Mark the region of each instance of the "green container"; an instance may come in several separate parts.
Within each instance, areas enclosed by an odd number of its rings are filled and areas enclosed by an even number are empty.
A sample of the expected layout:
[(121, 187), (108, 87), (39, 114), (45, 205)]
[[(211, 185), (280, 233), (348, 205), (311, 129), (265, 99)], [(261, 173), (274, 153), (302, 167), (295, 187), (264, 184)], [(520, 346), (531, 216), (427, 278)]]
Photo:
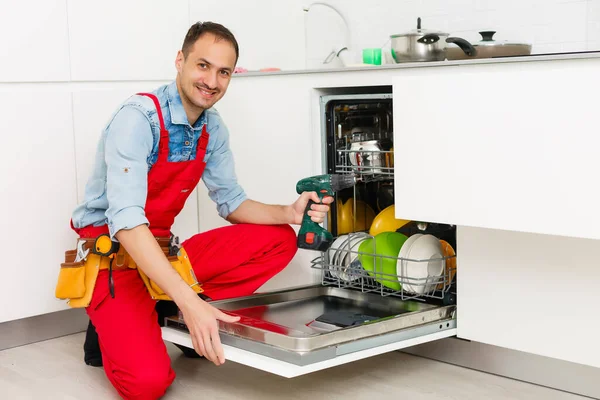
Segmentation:
[(363, 49), (363, 63), (368, 64), (377, 65), (381, 65), (382, 61), (382, 53), (381, 48), (365, 48), (367, 49)]

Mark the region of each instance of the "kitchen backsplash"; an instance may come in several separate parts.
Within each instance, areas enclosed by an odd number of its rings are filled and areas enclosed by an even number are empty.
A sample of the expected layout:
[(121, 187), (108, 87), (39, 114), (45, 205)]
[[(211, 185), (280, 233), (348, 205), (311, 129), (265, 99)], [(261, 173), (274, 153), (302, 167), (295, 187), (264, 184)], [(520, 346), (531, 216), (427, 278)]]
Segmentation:
[[(371, 0), (367, 1), (351, 0), (327, 0), (326, 2), (341, 11), (348, 21), (354, 46), (358, 50), (356, 62), (360, 61), (362, 48), (389, 46), (389, 35), (408, 31), (417, 27), (417, 17), (421, 17), (423, 29), (441, 30), (470, 41), (479, 41), (481, 37), (478, 32), (484, 30), (493, 30), (497, 32), (494, 38), (499, 40), (523, 41), (533, 44), (532, 52), (536, 54), (552, 52), (571, 52), (593, 50), (600, 50), (600, 0), (395, 0)], [(340, 18), (334, 11), (322, 6), (313, 6), (306, 16), (306, 54), (307, 66), (313, 67), (319, 64), (338, 40), (342, 39)]]
[[(73, 0), (22, 0), (0, 15), (0, 34), (7, 40), (0, 41), (0, 53), (5, 55), (6, 62), (0, 63), (0, 82), (94, 82), (156, 80), (168, 80), (175, 76), (173, 60), (191, 23), (201, 20), (220, 21), (234, 32), (240, 44), (239, 66), (251, 70), (272, 67), (288, 70), (320, 67), (332, 48), (343, 43), (345, 35), (341, 18), (329, 8), (317, 4), (304, 13), (312, 0), (212, 0), (187, 0), (155, 1), (150, 8), (145, 0), (105, 0), (101, 2)], [(496, 39), (532, 42), (534, 53), (600, 50), (600, 0), (325, 0), (343, 13), (348, 21), (356, 62), (361, 62), (362, 48), (389, 46), (389, 35), (414, 30), (418, 16), (422, 18), (422, 28), (440, 30), (471, 41), (479, 40), (478, 30), (496, 30)], [(40, 53), (44, 60), (44, 68), (39, 68)]]

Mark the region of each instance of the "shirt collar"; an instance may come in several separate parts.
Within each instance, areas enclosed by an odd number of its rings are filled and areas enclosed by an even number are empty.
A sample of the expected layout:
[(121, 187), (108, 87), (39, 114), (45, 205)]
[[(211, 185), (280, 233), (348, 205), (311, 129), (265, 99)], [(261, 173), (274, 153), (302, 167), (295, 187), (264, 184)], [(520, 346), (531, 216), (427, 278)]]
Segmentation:
[[(174, 81), (168, 85), (167, 92), (167, 97), (169, 109), (171, 117), (171, 123), (174, 124), (190, 126), (189, 122), (178, 91), (176, 81)], [(206, 122), (206, 114), (207, 113), (203, 112), (196, 122), (196, 124), (191, 128), (195, 129), (201, 129)]]

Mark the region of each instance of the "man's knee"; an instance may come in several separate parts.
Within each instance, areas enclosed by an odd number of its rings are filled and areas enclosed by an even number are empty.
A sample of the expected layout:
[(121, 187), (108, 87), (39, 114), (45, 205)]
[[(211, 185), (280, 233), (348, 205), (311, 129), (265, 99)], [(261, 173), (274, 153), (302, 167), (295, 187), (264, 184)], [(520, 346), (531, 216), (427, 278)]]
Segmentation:
[(175, 374), (169, 365), (165, 369), (165, 365), (155, 368), (148, 366), (139, 371), (137, 371), (124, 382), (120, 391), (122, 396), (127, 399), (143, 400), (158, 399), (162, 397), (174, 380)]
[(293, 258), (297, 251), (297, 238), (295, 230), (289, 225), (278, 225), (274, 227), (276, 231), (274, 235), (277, 238), (284, 253), (289, 259), (288, 262)]

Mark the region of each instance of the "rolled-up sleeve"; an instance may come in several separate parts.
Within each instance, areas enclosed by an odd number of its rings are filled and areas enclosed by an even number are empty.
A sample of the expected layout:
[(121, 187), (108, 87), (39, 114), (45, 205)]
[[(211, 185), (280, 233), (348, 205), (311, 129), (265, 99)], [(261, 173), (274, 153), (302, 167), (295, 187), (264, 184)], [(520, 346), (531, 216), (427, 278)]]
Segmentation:
[(229, 143), (229, 133), (227, 128), (221, 120), (215, 129), (211, 129), (210, 135), (215, 138), (215, 146), (213, 152), (209, 156), (202, 179), (206, 186), (209, 192), (209, 197), (216, 203), (218, 212), (221, 217), (225, 219), (241, 205), (247, 198), (247, 196), (237, 179), (233, 155)]
[(148, 165), (147, 161), (153, 147), (153, 136), (149, 119), (143, 111), (131, 105), (124, 107), (117, 112), (107, 129), (105, 141), (105, 160), (107, 168), (107, 191), (108, 207), (106, 211), (106, 215), (111, 238), (122, 229), (131, 229), (142, 224), (149, 224), (144, 211), (147, 193)]

